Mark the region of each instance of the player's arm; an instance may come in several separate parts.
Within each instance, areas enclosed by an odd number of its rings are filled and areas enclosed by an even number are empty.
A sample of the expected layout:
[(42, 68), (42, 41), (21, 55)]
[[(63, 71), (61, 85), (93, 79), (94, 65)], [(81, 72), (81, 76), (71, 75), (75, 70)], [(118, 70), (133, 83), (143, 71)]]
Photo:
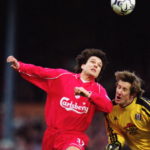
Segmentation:
[(39, 66), (38, 66), (31, 64), (27, 64), (17, 60), (14, 56), (10, 56), (7, 58), (7, 62), (11, 64), (11, 67), (15, 69), (19, 72), (24, 74), (28, 74), (29, 76), (41, 78), (45, 79), (50, 78), (54, 78), (54, 77), (59, 75), (60, 74), (65, 72), (65, 70), (61, 69), (57, 69), (47, 68)]
[(88, 91), (82, 87), (75, 87), (74, 89), (75, 95), (79, 95), (89, 98), (91, 96), (91, 92)]
[(103, 87), (100, 87), (100, 92), (99, 93), (97, 92), (92, 92), (90, 98), (91, 101), (95, 104), (96, 104), (98, 110), (104, 112), (108, 113), (112, 111), (113, 106), (112, 102), (109, 97), (106, 91)]
[(108, 115), (106, 116), (105, 117), (106, 128), (108, 139), (108, 143), (106, 147), (106, 150), (121, 150), (124, 145), (125, 141), (124, 137), (123, 136), (119, 130), (109, 119)]
[(48, 84), (48, 80), (50, 81), (49, 79), (53, 77), (57, 76), (64, 71), (61, 70), (63, 69), (56, 69), (46, 68), (38, 66), (36, 66), (32, 64), (28, 64), (18, 61), (15, 57), (11, 56), (10, 55), (7, 59), (7, 62), (10, 63), (12, 68), (18, 71), (21, 76), (28, 81), (32, 83), (45, 91), (47, 91), (49, 87), (47, 87), (51, 84)]
[(48, 85), (47, 81), (43, 78), (42, 77), (40, 72), (43, 70), (38, 68), (40, 67), (33, 66), (35, 65), (27, 64), (23, 63), (19, 61), (13, 56), (9, 56), (7, 59), (7, 62), (10, 63), (12, 68), (19, 72), (20, 75), (25, 79), (33, 84), (37, 86), (45, 91), (47, 91), (48, 87)]
[(97, 92), (94, 91), (91, 93), (90, 100), (92, 102), (96, 105), (97, 110), (108, 113), (111, 112), (113, 107), (112, 102), (109, 97), (105, 89), (101, 86), (99, 86), (99, 91)]
[(141, 114), (143, 117), (143, 124), (148, 131), (150, 131), (150, 101), (148, 102), (147, 103), (147, 109), (144, 105), (141, 110)]
[(78, 95), (84, 96), (89, 98), (89, 100), (95, 104), (96, 104), (97, 108), (101, 111), (106, 112), (110, 112), (112, 109), (112, 103), (107, 94), (105, 90), (103, 89), (102, 88), (101, 93), (91, 92), (88, 91), (82, 87), (75, 87), (75, 94)]
[(11, 64), (11, 67), (21, 73), (27, 74), (34, 77), (38, 77), (43, 78), (47, 76), (48, 74), (46, 69), (41, 67), (30, 64), (26, 64), (17, 60), (14, 56), (10, 56), (7, 58), (7, 62)]

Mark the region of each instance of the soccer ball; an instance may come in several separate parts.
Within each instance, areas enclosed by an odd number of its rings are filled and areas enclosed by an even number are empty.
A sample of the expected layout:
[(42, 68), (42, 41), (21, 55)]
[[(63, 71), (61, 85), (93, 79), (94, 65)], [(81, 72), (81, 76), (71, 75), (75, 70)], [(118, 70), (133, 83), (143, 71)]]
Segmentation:
[(136, 2), (135, 0), (111, 0), (111, 6), (114, 12), (118, 14), (119, 15), (125, 15), (129, 14), (134, 10)]

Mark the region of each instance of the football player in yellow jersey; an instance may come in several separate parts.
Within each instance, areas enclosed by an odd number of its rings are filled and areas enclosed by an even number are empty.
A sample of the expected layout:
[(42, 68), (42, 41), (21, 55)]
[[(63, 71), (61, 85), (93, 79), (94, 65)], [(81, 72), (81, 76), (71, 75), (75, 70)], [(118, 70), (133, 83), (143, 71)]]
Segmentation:
[(114, 102), (115, 103), (112, 112), (106, 115), (106, 120), (108, 139), (108, 145), (106, 146), (106, 150), (120, 150), (124, 147), (125, 143), (131, 150), (150, 150), (150, 100), (143, 98), (142, 95), (144, 91), (141, 87), (142, 81), (135, 73), (127, 71), (118, 71), (115, 73), (116, 81), (116, 92)]

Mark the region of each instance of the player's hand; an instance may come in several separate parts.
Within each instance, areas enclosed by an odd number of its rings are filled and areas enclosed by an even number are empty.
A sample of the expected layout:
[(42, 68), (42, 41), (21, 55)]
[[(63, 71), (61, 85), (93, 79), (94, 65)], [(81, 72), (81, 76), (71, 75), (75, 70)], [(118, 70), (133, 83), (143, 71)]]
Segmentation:
[(8, 56), (7, 59), (7, 63), (11, 63), (11, 66), (12, 68), (17, 70), (17, 68), (18, 70), (20, 66), (18, 60), (13, 56)]
[(80, 95), (86, 97), (88, 97), (89, 98), (91, 94), (91, 93), (82, 87), (75, 87), (74, 89), (75, 95)]
[(121, 150), (121, 144), (119, 143), (111, 143), (113, 144), (109, 144), (106, 146), (106, 150)]

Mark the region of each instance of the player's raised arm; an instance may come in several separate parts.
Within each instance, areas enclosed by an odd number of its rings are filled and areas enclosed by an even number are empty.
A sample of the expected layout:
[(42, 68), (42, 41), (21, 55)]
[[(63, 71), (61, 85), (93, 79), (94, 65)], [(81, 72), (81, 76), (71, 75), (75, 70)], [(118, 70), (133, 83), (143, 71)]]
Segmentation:
[(8, 62), (6, 63), (11, 63), (11, 66), (12, 68), (17, 70), (17, 68), (18, 70), (20, 66), (18, 60), (13, 56), (8, 56), (6, 61)]

